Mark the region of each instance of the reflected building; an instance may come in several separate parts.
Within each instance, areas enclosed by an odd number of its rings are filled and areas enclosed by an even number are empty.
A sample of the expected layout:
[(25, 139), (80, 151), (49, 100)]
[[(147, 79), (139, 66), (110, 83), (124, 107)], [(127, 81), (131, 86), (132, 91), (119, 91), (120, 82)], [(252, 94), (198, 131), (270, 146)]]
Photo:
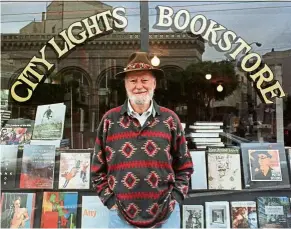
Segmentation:
[[(68, 111), (73, 110), (73, 112), (67, 112), (65, 128), (69, 131), (70, 127), (70, 118), (72, 113), (74, 132), (89, 132), (94, 133), (99, 122), (105, 112), (109, 109), (123, 103), (126, 97), (123, 82), (116, 80), (113, 76), (118, 72), (123, 70), (131, 53), (140, 49), (140, 33), (125, 32), (121, 31), (91, 40), (82, 45), (77, 46), (66, 58), (58, 60), (54, 52), (47, 48), (46, 58), (49, 62), (55, 63), (56, 68), (43, 84), (39, 84), (34, 93), (35, 94), (29, 103), (22, 104), (11, 101), (13, 118), (23, 117), (34, 119), (37, 105), (60, 102), (65, 102)], [(21, 29), (19, 34), (1, 34), (1, 53), (1, 88), (10, 88), (23, 69), (29, 62), (34, 55), (39, 56), (39, 50), (54, 36), (57, 43), (61, 45), (63, 41), (57, 34), (74, 22), (78, 21), (102, 11), (113, 8), (98, 1), (94, 2), (81, 1), (75, 2), (63, 2), (53, 1), (47, 8), (47, 12), (43, 13), (41, 22), (32, 22)], [(205, 49), (204, 40), (200, 37), (192, 37), (185, 33), (176, 33), (165, 32), (161, 33), (149, 33), (149, 51), (151, 55), (157, 55), (160, 59), (161, 63), (159, 67), (165, 71), (166, 79), (158, 82), (156, 96), (157, 102), (174, 110), (181, 106), (178, 102), (174, 103), (168, 99), (163, 91), (171, 90), (171, 85), (176, 84), (183, 75), (183, 71), (189, 64), (202, 61), (202, 55)], [(70, 103), (73, 97), (74, 102)]]

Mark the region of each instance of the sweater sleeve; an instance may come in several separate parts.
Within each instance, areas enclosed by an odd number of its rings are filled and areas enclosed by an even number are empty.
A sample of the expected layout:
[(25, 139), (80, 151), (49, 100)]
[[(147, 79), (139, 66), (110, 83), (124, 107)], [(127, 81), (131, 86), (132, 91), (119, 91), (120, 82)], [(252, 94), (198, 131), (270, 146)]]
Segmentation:
[(103, 117), (101, 122), (98, 128), (97, 133), (95, 144), (95, 147), (92, 159), (91, 174), (91, 179), (93, 190), (95, 190), (103, 203), (109, 209), (111, 209), (113, 205), (115, 205), (116, 200), (113, 192), (110, 188), (108, 182), (107, 170), (108, 166), (107, 165), (105, 147), (106, 131), (104, 131), (104, 122), (105, 118)]
[(176, 201), (178, 201), (181, 205), (181, 203), (185, 198), (188, 192), (189, 186), (189, 182), (191, 175), (194, 171), (193, 166), (193, 164), (190, 153), (188, 149), (185, 136), (179, 119), (177, 117), (177, 129), (174, 135), (172, 152), (173, 158), (173, 169), (175, 173), (175, 184), (173, 189), (172, 194)]

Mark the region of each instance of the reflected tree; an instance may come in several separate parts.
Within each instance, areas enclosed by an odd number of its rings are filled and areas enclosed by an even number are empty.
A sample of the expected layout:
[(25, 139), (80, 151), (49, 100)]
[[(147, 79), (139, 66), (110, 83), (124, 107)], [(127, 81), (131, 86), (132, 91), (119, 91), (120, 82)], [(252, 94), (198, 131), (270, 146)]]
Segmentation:
[[(211, 61), (206, 61), (189, 65), (185, 71), (185, 75), (183, 79), (185, 87), (185, 92), (187, 96), (188, 110), (188, 114), (190, 114), (188, 120), (190, 123), (197, 120), (211, 120), (210, 109), (211, 101), (218, 100), (222, 100), (226, 97), (232, 94), (238, 85), (238, 81), (235, 72), (234, 68), (234, 64), (228, 61), (213, 62)], [(222, 84), (223, 88), (222, 92), (217, 91), (217, 86)], [(206, 74), (211, 74), (212, 78), (208, 81), (205, 77)]]

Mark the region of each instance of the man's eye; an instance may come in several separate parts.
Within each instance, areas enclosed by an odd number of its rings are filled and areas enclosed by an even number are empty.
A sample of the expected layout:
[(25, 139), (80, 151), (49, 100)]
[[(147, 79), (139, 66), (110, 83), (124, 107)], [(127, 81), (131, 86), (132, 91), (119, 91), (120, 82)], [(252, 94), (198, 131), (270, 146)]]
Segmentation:
[(149, 80), (142, 80), (142, 82), (147, 82)]

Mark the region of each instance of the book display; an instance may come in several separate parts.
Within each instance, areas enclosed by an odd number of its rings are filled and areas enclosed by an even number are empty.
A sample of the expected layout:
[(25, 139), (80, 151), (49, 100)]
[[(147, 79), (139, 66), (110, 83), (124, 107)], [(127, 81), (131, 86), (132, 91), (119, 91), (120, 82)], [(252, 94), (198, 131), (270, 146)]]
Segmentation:
[[(23, 119), (9, 120), (1, 132), (1, 188), (2, 192), (1, 207), (1, 228), (21, 227), (26, 228), (107, 228), (109, 223), (109, 210), (103, 204), (91, 186), (90, 179), (90, 169), (92, 161), (93, 149), (67, 149), (71, 139), (63, 139), (62, 117), (60, 123), (52, 122), (45, 112), (51, 109), (64, 114), (65, 108), (63, 104), (46, 106), (38, 112), (43, 115), (36, 115), (36, 121)], [(290, 228), (291, 222), (290, 200), (291, 196), (290, 180), (291, 150), (278, 143), (243, 143), (239, 146), (215, 146), (221, 139), (222, 123), (214, 123), (196, 122), (192, 128), (193, 132), (187, 134), (187, 140), (195, 143), (196, 148), (189, 150), (193, 161), (195, 172), (191, 175), (189, 191), (189, 197), (184, 200), (181, 207), (181, 228)], [(19, 222), (14, 220), (16, 209), (21, 212), (23, 221)], [(200, 139), (215, 139), (219, 139), (218, 142), (206, 142)], [(50, 133), (55, 126), (55, 134)], [(202, 148), (196, 147), (203, 144)], [(42, 118), (48, 119), (43, 122)], [(35, 127), (40, 129), (35, 131)]]
[(186, 136), (188, 140), (192, 141), (195, 145), (197, 149), (205, 149), (209, 146), (216, 147), (223, 147), (224, 145), (219, 136), (219, 132), (220, 133), (224, 132), (222, 128), (223, 124), (222, 122), (203, 122), (199, 121), (201, 122), (195, 122), (194, 125), (190, 125), (189, 128), (191, 131), (191, 133), (188, 133)]

